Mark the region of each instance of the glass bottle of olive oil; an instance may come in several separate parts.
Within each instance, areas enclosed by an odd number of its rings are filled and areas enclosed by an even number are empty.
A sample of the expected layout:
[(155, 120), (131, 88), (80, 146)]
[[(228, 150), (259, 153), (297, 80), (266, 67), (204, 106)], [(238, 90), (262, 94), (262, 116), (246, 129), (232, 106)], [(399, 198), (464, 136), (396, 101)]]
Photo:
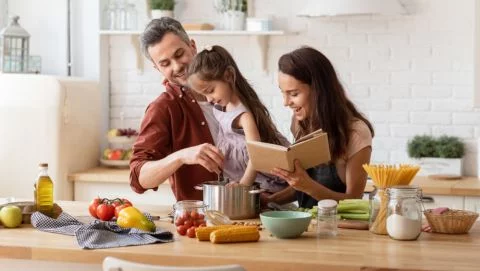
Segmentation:
[(36, 210), (48, 216), (53, 217), (53, 183), (51, 179), (48, 174), (48, 163), (40, 163), (39, 166), (39, 173), (37, 178), (36, 187)]

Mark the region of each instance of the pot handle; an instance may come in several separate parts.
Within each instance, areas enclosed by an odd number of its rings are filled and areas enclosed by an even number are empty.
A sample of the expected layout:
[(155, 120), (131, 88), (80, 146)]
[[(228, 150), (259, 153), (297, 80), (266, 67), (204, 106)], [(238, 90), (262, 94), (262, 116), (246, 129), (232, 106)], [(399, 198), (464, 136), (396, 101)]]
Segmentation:
[(198, 190), (203, 191), (203, 185), (198, 185), (194, 186), (195, 189)]
[(251, 194), (259, 194), (267, 191), (264, 189), (257, 189), (255, 190), (249, 190), (248, 193)]

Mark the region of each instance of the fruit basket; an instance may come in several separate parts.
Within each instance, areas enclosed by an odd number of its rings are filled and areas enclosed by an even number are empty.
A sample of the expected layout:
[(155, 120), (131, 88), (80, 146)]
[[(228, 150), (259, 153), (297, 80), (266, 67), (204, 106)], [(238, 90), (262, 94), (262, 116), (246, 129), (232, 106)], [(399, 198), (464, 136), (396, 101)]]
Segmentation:
[(109, 147), (103, 150), (102, 156), (100, 160), (100, 163), (105, 166), (114, 167), (129, 167), (129, 161), (132, 156), (132, 146), (138, 136), (138, 132), (136, 130), (129, 128), (125, 129), (110, 129), (107, 134), (107, 138), (109, 145)]
[(433, 232), (439, 233), (458, 234), (463, 234), (468, 232), (475, 222), (479, 215), (474, 212), (462, 210), (455, 210), (451, 209), (441, 213), (436, 213), (431, 209), (429, 209), (424, 212), (424, 214)]

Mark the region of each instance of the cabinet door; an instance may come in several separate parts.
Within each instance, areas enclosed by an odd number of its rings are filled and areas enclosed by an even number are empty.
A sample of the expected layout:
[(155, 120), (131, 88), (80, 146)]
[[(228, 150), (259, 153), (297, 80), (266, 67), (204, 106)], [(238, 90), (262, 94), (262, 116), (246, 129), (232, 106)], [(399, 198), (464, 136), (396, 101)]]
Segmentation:
[(466, 197), (465, 198), (465, 210), (477, 212), (480, 212), (480, 197), (474, 197), (468, 196)]
[[(447, 207), (453, 209), (460, 209), (460, 210), (464, 208), (464, 197), (462, 196), (453, 196), (433, 195), (424, 195), (423, 206), (424, 204), (425, 209), (431, 209), (439, 207)], [(428, 200), (431, 198), (433, 201)]]

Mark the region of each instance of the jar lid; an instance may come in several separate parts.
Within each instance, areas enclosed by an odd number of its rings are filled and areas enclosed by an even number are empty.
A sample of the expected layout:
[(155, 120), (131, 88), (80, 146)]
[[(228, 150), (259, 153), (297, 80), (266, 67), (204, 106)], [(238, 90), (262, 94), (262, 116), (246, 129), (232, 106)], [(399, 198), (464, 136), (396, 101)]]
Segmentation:
[(226, 225), (233, 224), (233, 223), (229, 218), (229, 217), (222, 213), (218, 211), (214, 210), (208, 210), (210, 211), (206, 211), (206, 216), (207, 218), (212, 224), (217, 225)]
[(327, 209), (332, 209), (337, 207), (337, 202), (334, 200), (330, 199), (326, 199), (318, 202), (318, 208)]
[(48, 168), (48, 163), (40, 163), (38, 166), (38, 167), (43, 168)]

